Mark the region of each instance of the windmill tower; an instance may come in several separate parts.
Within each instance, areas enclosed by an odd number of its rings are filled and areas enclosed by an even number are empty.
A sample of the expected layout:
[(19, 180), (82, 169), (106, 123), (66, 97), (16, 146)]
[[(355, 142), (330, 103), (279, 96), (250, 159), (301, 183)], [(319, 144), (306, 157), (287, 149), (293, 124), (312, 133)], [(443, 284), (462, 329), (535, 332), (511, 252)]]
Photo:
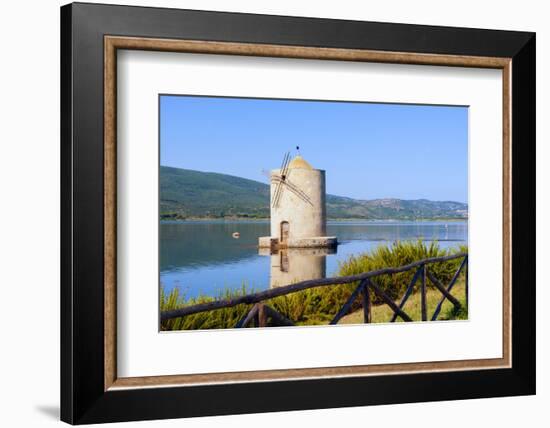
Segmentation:
[(264, 248), (278, 249), (285, 248), (312, 248), (333, 247), (337, 245), (336, 237), (326, 236), (325, 170), (314, 169), (299, 153), (291, 159), (290, 154), (286, 152), (280, 169), (272, 170), (270, 174), (271, 188), (271, 236), (259, 238), (259, 247)]

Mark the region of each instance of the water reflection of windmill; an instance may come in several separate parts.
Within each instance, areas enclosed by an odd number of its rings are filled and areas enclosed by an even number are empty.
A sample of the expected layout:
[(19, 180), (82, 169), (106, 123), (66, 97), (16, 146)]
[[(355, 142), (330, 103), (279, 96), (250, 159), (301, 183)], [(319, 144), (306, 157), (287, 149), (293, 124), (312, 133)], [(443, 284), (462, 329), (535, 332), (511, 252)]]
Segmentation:
[[(271, 271), (272, 285), (283, 285), (284, 280), (296, 279), (301, 280), (318, 278), (324, 276), (324, 264), (327, 251), (317, 252), (306, 251), (296, 252), (289, 249), (334, 249), (337, 245), (337, 238), (333, 236), (326, 236), (326, 218), (325, 171), (313, 168), (299, 153), (293, 157), (287, 152), (284, 157), (280, 168), (269, 172), (271, 187), (270, 221), (271, 236), (259, 238), (260, 254), (272, 255)], [(273, 271), (279, 270), (280, 274)]]
[(275, 287), (282, 286), (306, 280), (317, 279), (326, 277), (326, 259), (327, 255), (336, 253), (336, 247), (326, 247), (322, 248), (290, 248), (275, 250), (271, 250), (268, 248), (260, 248), (259, 255), (270, 256), (270, 287)]

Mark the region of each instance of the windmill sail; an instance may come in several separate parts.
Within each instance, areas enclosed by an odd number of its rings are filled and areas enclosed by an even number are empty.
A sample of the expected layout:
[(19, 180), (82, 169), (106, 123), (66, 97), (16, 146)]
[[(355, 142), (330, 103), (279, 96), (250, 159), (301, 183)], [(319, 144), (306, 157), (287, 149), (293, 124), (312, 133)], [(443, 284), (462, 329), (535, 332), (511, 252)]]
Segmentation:
[(283, 159), (280, 170), (280, 176), (276, 187), (273, 194), (272, 206), (274, 207), (277, 206), (282, 192), (282, 183), (285, 178), (285, 174), (288, 168), (288, 165), (290, 161), (290, 153), (286, 152)]

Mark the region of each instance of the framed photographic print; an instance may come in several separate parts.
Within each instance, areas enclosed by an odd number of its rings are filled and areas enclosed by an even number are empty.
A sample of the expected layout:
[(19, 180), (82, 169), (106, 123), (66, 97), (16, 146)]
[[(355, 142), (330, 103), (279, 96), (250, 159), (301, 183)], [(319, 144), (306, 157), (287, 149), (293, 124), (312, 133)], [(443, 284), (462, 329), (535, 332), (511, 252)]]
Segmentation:
[(61, 347), (62, 420), (74, 424), (535, 394), (535, 35), (531, 33), (75, 3), (61, 8), (62, 242)]

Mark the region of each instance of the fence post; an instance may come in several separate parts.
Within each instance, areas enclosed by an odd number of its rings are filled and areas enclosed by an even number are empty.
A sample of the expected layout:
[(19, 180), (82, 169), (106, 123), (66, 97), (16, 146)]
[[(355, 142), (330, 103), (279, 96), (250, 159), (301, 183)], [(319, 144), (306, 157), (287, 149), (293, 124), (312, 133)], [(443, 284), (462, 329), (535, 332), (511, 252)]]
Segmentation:
[[(400, 309), (404, 309), (403, 308), (408, 299), (412, 293), (415, 285), (422, 271), (422, 267), (419, 267), (416, 271), (413, 277), (406, 290), (406, 291), (401, 300), (399, 306)], [(391, 323), (395, 322), (398, 316), (396, 312), (395, 311), (390, 320)]]
[(337, 324), (341, 318), (347, 314), (352, 307), (353, 304), (357, 298), (364, 288), (364, 283), (369, 280), (363, 280), (356, 288), (352, 293), (348, 299), (338, 312), (329, 323), (331, 325)]
[(399, 315), (403, 320), (409, 322), (413, 320), (401, 309), (399, 307), (380, 287), (369, 278), (365, 279), (369, 284), (369, 285), (378, 296), (384, 300), (386, 304), (391, 307), (391, 309)]
[(426, 291), (426, 264), (422, 264), (422, 272), (421, 293), (421, 311), (422, 321), (427, 321), (427, 312)]
[(259, 302), (258, 306), (258, 310), (257, 321), (256, 327), (267, 327), (267, 312), (264, 304)]
[(254, 319), (255, 321), (257, 318), (258, 308), (258, 304), (255, 304), (245, 316), (236, 324), (235, 328), (244, 328), (248, 326), (250, 322)]
[(257, 309), (253, 316), (254, 323), (254, 327), (259, 327), (260, 325), (260, 319), (259, 314), (260, 308), (260, 304), (256, 304)]
[(363, 303), (364, 319), (364, 323), (371, 323), (371, 302), (369, 286), (368, 282), (365, 282), (363, 288)]

